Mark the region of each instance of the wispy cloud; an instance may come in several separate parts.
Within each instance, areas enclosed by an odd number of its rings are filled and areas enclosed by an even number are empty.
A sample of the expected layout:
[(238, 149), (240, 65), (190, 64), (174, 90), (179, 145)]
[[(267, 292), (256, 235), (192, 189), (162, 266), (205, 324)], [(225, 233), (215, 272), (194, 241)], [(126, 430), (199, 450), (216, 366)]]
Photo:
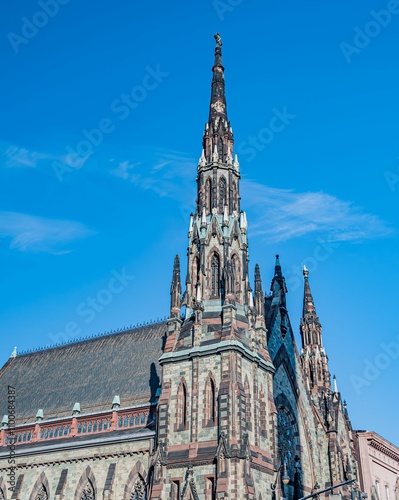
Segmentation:
[(312, 233), (320, 235), (327, 241), (359, 241), (387, 236), (394, 231), (389, 226), (377, 216), (365, 212), (361, 207), (355, 206), (352, 202), (341, 200), (331, 195), (321, 192), (309, 192), (297, 193), (292, 190), (279, 189), (270, 187), (251, 181), (242, 181), (242, 193), (248, 207), (256, 214), (256, 218), (250, 222), (251, 234), (263, 236), (271, 242), (285, 241)]
[(147, 151), (143, 154), (133, 163), (126, 161), (120, 162), (118, 166), (114, 169), (110, 170), (111, 174), (126, 180), (146, 190), (152, 190), (162, 197), (167, 197), (187, 202), (195, 200), (195, 186), (193, 182), (193, 174), (196, 168), (196, 163), (195, 159), (181, 152), (156, 150), (151, 152)]
[[(354, 242), (387, 236), (394, 231), (377, 216), (368, 213), (353, 203), (323, 192), (297, 192), (293, 190), (275, 188), (249, 180), (241, 180), (241, 194), (244, 201), (242, 208), (250, 212), (249, 224), (252, 237), (261, 237), (271, 243), (289, 240), (312, 234), (327, 241), (350, 241)], [(189, 213), (194, 207), (196, 192), (194, 178), (197, 163), (196, 159), (179, 152), (157, 151), (153, 152), (143, 151), (136, 157), (134, 162), (126, 161), (121, 162), (110, 173), (143, 189), (152, 190), (160, 195), (176, 199), (185, 206), (189, 207), (185, 212)]]
[(43, 159), (54, 159), (53, 155), (49, 155), (44, 153), (40, 153), (23, 148), (12, 145), (7, 148), (3, 153), (4, 161), (4, 166), (8, 168), (13, 168), (24, 167), (35, 168), (38, 166), (38, 162)]
[(54, 162), (62, 172), (65, 168), (69, 171), (71, 168), (78, 169), (82, 168), (90, 156), (75, 158), (68, 154), (59, 154), (44, 152), (33, 151), (26, 148), (13, 145), (4, 146), (6, 145), (0, 143), (1, 161), (0, 167), (9, 168), (37, 168), (42, 167), (46, 168), (50, 171), (54, 170)]
[(83, 238), (95, 233), (79, 222), (67, 220), (51, 219), (15, 212), (0, 212), (0, 238), (9, 240), (9, 248), (19, 250), (25, 252), (33, 252), (37, 253), (42, 252), (56, 254), (60, 254), (69, 253), (71, 250), (65, 249), (65, 245), (75, 240)]

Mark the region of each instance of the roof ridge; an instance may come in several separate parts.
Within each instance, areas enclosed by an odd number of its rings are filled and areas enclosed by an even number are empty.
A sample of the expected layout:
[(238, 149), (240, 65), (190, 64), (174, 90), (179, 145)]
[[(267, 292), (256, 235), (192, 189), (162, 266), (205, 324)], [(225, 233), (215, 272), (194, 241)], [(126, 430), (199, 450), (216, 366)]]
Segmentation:
[[(71, 339), (64, 342), (56, 343), (52, 345), (23, 350), (17, 353), (16, 359), (27, 355), (35, 354), (39, 352), (48, 351), (55, 349), (60, 349), (70, 345), (84, 343), (103, 338), (114, 336), (147, 328), (151, 326), (161, 325), (167, 321), (167, 315), (165, 317), (147, 321), (133, 325), (121, 327), (108, 331), (95, 333), (89, 336)], [(0, 371), (0, 376), (8, 365), (10, 360), (8, 360)]]

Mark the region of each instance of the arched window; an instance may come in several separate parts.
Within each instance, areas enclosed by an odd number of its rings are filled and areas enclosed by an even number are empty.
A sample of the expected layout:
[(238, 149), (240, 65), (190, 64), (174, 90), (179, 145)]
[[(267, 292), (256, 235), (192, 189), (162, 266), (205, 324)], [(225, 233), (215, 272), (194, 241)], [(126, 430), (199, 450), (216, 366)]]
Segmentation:
[(195, 291), (200, 278), (200, 268), (199, 257), (197, 256), (195, 256), (193, 260), (192, 275), (192, 282), (193, 290)]
[(225, 203), (226, 205), (226, 179), (222, 176), (219, 181), (219, 212), (223, 214), (224, 208)]
[(292, 412), (287, 405), (279, 405), (277, 416), (278, 448), (280, 453), (280, 459), (281, 463), (286, 463), (288, 474), (292, 479), (296, 471), (296, 464), (299, 460), (297, 455), (299, 448), (299, 437), (297, 422)]
[(259, 408), (260, 416), (259, 414), (260, 426), (260, 435), (266, 437), (267, 433), (266, 424), (267, 420), (266, 419), (266, 407), (265, 396), (264, 391), (262, 385), (260, 390), (259, 397)]
[(233, 210), (238, 210), (237, 197), (237, 186), (236, 182), (233, 182)]
[(211, 213), (212, 207), (212, 183), (210, 177), (208, 177), (205, 184), (205, 199), (206, 211), (208, 214)]
[(236, 299), (239, 294), (240, 290), (239, 279), (240, 281), (240, 271), (238, 255), (234, 254), (231, 259), (232, 263), (233, 278), (234, 290), (235, 295), (236, 293)]
[(48, 481), (46, 476), (44, 472), (42, 472), (36, 481), (29, 497), (32, 500), (49, 500), (50, 498), (50, 490)]
[(382, 499), (381, 498), (380, 487), (379, 481), (377, 480), (375, 480), (375, 484), (376, 492), (378, 500)]
[(308, 371), (309, 369), (310, 383), (311, 387), (315, 386), (314, 385), (313, 371), (312, 366), (309, 360), (309, 366)]
[(246, 421), (247, 429), (248, 427), (250, 431), (251, 429), (251, 421), (252, 423), (251, 416), (251, 396), (249, 384), (247, 376), (246, 375), (244, 384), (245, 398), (245, 403)]
[(218, 153), (220, 161), (223, 161), (223, 156), (224, 146), (222, 137), (219, 137), (218, 144)]
[(177, 397), (176, 418), (177, 430), (181, 430), (186, 428), (187, 420), (187, 391), (185, 383), (181, 381), (178, 388)]
[(215, 298), (220, 296), (220, 261), (219, 257), (215, 252), (212, 256), (211, 261), (211, 296)]
[(209, 376), (206, 383), (205, 392), (205, 425), (212, 424), (216, 424), (216, 393), (215, 384), (211, 376)]

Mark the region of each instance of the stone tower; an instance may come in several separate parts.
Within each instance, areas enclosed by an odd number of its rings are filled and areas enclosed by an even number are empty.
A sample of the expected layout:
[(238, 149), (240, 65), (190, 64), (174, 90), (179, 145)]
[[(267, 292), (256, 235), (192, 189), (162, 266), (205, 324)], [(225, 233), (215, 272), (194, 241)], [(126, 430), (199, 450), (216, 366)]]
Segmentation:
[(164, 352), (160, 359), (163, 383), (158, 408), (158, 430), (151, 464), (152, 484), (151, 499), (258, 499), (260, 493), (266, 498), (271, 498), (271, 483), (275, 474), (273, 461), (275, 418), (273, 399), (273, 366), (267, 349), (263, 291), (259, 265), (255, 269), (255, 287), (253, 295), (248, 274), (247, 214), (240, 210), (240, 165), (233, 153), (234, 138), (227, 111), (220, 35), (215, 35), (216, 43), (209, 114), (203, 136), (203, 148), (197, 170), (197, 196), (195, 213), (190, 216), (188, 238), (188, 259), (185, 291), (181, 300), (180, 258), (175, 259), (171, 290), (171, 309)]
[(319, 318), (316, 313), (313, 297), (310, 288), (308, 277), (309, 273), (305, 265), (303, 269), (304, 281), (304, 289), (303, 312), (300, 324), (300, 329), (302, 342), (301, 359), (303, 368), (306, 378), (307, 387), (315, 402), (318, 402), (321, 394), (327, 392), (331, 393), (330, 375), (328, 365), (328, 358), (325, 352), (322, 342), (322, 329)]

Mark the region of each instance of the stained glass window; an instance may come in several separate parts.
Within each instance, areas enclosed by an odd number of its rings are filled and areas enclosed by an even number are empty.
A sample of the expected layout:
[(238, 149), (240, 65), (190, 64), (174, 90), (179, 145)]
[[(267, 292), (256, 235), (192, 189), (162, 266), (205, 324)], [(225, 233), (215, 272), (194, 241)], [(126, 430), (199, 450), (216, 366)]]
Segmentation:
[(295, 421), (285, 408), (280, 408), (278, 411), (278, 443), (281, 456), (281, 462), (286, 464), (289, 475), (293, 476), (296, 451), (296, 426)]

